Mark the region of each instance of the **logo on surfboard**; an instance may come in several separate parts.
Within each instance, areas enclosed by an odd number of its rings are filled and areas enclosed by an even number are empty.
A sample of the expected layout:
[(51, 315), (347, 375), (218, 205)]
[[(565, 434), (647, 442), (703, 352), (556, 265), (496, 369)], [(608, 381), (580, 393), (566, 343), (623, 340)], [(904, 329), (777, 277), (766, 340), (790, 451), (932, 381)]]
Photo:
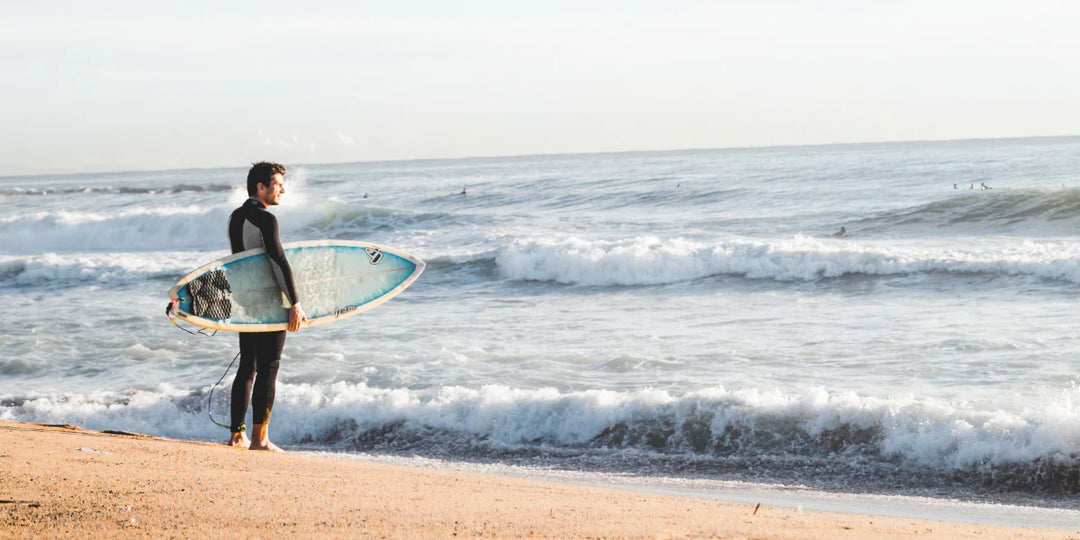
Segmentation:
[(369, 257), (369, 263), (373, 265), (378, 265), (381, 261), (383, 257), (381, 250), (371, 247), (366, 247), (365, 251)]

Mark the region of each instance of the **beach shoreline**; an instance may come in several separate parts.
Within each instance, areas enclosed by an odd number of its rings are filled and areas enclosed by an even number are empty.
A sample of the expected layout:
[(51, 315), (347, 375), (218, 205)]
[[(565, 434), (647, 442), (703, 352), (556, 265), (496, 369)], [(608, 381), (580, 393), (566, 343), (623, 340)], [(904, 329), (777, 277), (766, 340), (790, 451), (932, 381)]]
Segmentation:
[(654, 494), (705, 499), (729, 503), (754, 505), (766, 500), (771, 506), (825, 512), (958, 522), (985, 525), (1076, 530), (1080, 521), (1080, 511), (1072, 503), (1032, 496), (1022, 497), (1010, 494), (993, 497), (987, 494), (893, 492), (887, 488), (877, 492), (823, 489), (803, 484), (790, 484), (742, 479), (725, 479), (700, 476), (669, 476), (655, 473), (637, 474), (625, 472), (557, 469), (541, 465), (526, 465), (484, 460), (459, 461), (427, 457), (293, 449), (304, 455), (390, 464), (416, 468), (456, 471)]
[(163, 439), (134, 433), (90, 431), (74, 427), (0, 421), (0, 505), (3, 509), (4, 537), (111, 537), (121, 533), (151, 536), (224, 537), (267, 535), (337, 537), (440, 538), (459, 536), (591, 538), (868, 538), (909, 537), (954, 538), (1080, 538), (1080, 531), (1015, 527), (801, 510), (774, 506), (766, 499), (757, 505), (495, 475), (294, 454), (279, 455), (235, 449), (216, 444)]

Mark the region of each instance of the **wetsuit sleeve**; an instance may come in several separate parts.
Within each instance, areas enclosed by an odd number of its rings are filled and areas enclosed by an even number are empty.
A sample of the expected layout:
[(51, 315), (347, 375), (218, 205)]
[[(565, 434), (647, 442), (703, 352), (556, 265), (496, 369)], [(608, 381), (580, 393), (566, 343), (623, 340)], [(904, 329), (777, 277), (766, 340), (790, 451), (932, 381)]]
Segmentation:
[(292, 306), (300, 301), (297, 294), (291, 267), (285, 256), (284, 250), (280, 242), (279, 229), (276, 218), (271, 214), (267, 213), (268, 219), (262, 231), (265, 250), (272, 267), (275, 278)]

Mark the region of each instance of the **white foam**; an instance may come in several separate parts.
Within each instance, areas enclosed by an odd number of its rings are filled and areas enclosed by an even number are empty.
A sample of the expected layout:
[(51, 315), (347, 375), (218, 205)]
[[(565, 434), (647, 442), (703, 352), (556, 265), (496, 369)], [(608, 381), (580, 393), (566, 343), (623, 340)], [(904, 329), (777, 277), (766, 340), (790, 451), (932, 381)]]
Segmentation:
[[(247, 198), (246, 188), (237, 185), (227, 196), (217, 193), (192, 197), (190, 202), (183, 204), (170, 203), (158, 204), (149, 196), (144, 206), (128, 206), (118, 209), (72, 210), (67, 208), (19, 213), (0, 218), (0, 252), (19, 253), (108, 251), (154, 251), (170, 249), (214, 249), (228, 245), (227, 227), (229, 214)], [(289, 184), (281, 205), (272, 211), (289, 217), (280, 218), (285, 231), (294, 232), (325, 214), (328, 203), (324, 202), (308, 204), (304, 194), (305, 174), (298, 174), (299, 179)]]
[(894, 246), (884, 242), (863, 243), (796, 236), (792, 238), (762, 241), (736, 239), (710, 243), (679, 238), (662, 239), (652, 235), (618, 240), (596, 240), (577, 237), (518, 240), (499, 251), (495, 261), (506, 278), (591, 286), (668, 284), (720, 275), (736, 275), (754, 279), (769, 279), (781, 281), (810, 281), (856, 274), (873, 275), (898, 275), (933, 272), (954, 273), (989, 273), (1009, 275), (1029, 275), (1080, 283), (1080, 247), (1074, 242), (1048, 240), (1044, 241), (986, 242), (987, 246), (955, 247)]
[[(879, 457), (895, 457), (909, 463), (945, 470), (1028, 462), (1045, 458), (1060, 463), (1075, 462), (1080, 451), (1080, 429), (1074, 420), (1080, 412), (1080, 389), (1074, 388), (1039, 403), (1008, 411), (910, 396), (870, 397), (812, 387), (798, 392), (753, 388), (731, 390), (718, 387), (679, 396), (656, 390), (625, 392), (602, 390), (562, 392), (552, 388), (523, 389), (494, 385), (472, 388), (452, 386), (423, 391), (338, 382), (330, 385), (278, 384), (274, 431), (282, 444), (324, 439), (328, 434), (360, 435), (371, 429), (397, 423), (426, 434), (434, 430), (453, 437), (516, 446), (543, 443), (562, 447), (587, 444), (619, 424), (645, 428), (657, 422), (676, 428), (666, 452), (688, 452), (685, 427), (707, 421), (714, 440), (734, 427), (764, 435), (764, 441), (779, 441), (776, 448), (743, 447), (742, 452), (786, 452), (785, 442), (803, 437), (817, 437), (842, 428), (876, 430)], [(137, 391), (124, 395), (106, 393), (47, 395), (34, 397), (17, 406), (0, 408), (0, 418), (19, 421), (72, 423), (90, 428), (141, 431), (171, 437), (205, 439), (220, 438), (221, 432), (205, 420), (205, 397), (163, 384), (154, 391)], [(440, 445), (440, 435), (429, 435), (427, 445)], [(220, 404), (218, 415), (228, 415)], [(754, 438), (741, 443), (754, 445)]]
[(208, 260), (212, 260), (228, 252), (224, 250), (219, 252), (157, 252), (135, 253), (86, 253), (66, 254), (48, 253), (26, 256), (0, 256), (0, 282), (22, 286), (59, 286), (74, 283), (109, 283), (114, 284), (140, 281), (151, 278), (180, 276)]
[(76, 212), (64, 210), (27, 214), (11, 217), (0, 223), (0, 251), (12, 253), (29, 253), (77, 251), (145, 251), (169, 248), (188, 249), (227, 244), (226, 226), (230, 207), (223, 205), (208, 208), (194, 206), (126, 209), (120, 211)]

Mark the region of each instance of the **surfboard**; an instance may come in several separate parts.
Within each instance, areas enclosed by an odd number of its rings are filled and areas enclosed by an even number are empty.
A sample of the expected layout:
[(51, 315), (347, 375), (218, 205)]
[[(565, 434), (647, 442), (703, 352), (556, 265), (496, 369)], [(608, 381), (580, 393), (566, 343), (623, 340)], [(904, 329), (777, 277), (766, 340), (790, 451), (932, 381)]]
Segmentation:
[[(402, 251), (378, 244), (355, 241), (320, 240), (282, 244), (292, 270), (300, 302), (308, 318), (307, 326), (319, 325), (347, 318), (372, 309), (391, 299), (413, 283), (425, 268), (425, 262)], [(288, 321), (288, 302), (272, 274), (271, 264), (262, 248), (234, 254), (208, 263), (184, 276), (169, 292), (170, 298), (179, 303), (172, 313), (179, 319), (207, 329), (243, 332), (260, 332), (286, 330)]]

